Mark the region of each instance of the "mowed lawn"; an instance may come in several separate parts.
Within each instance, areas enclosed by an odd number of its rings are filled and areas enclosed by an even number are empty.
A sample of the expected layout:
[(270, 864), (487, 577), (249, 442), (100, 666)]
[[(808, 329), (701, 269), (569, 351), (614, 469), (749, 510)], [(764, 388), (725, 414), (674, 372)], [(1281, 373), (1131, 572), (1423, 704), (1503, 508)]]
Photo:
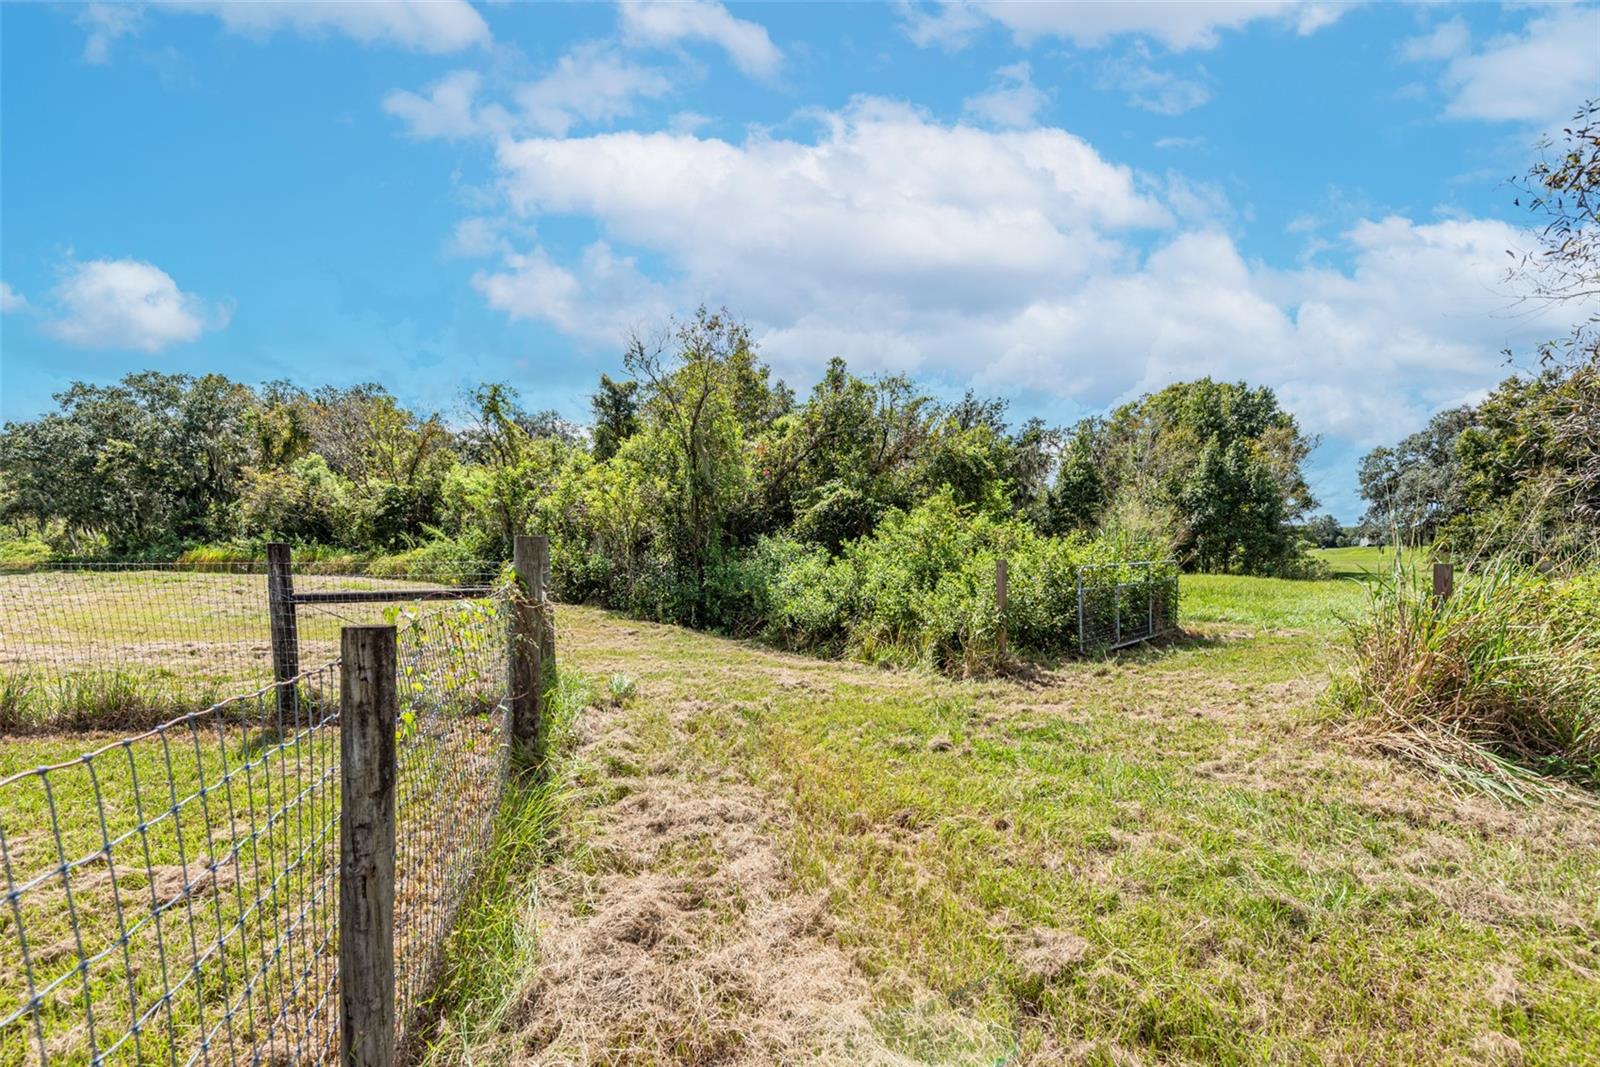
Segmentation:
[[(1311, 550), (1310, 555), (1326, 564), (1334, 577), (1362, 577), (1391, 574), (1394, 568), (1396, 555), (1394, 548), (1375, 546), (1353, 546), (1340, 548)], [(1403, 566), (1421, 566), (1431, 560), (1427, 549), (1407, 549), (1399, 553)]]
[[(666, 886), (651, 908), (711, 908), (719, 837), (608, 861), (614, 836), (593, 829), (683, 790), (761, 795), (792, 894), (824, 902), (827, 934), (870, 988), (871, 1024), (886, 1054), (921, 1063), (1600, 1063), (1600, 819), (1594, 809), (1557, 801), (1520, 809), (1452, 790), (1427, 772), (1359, 749), (1327, 721), (1320, 700), (1342, 618), (1361, 610), (1367, 594), (1360, 581), (1295, 582), (1200, 576), (1183, 580), (1187, 641), (995, 680), (967, 681), (782, 655), (762, 647), (574, 607), (559, 611), (563, 668), (597, 676), (623, 670), (639, 680), (639, 693), (585, 750), (561, 833), (588, 886), (560, 925), (627, 912), (621, 885)], [(656, 1010), (608, 1030), (588, 1018), (581, 1047), (548, 1017), (500, 1051), (566, 1062), (693, 1062), (661, 1049), (714, 1048), (730, 1062), (755, 1062), (754, 992), (708, 979), (714, 1009)], [(670, 945), (674, 960), (693, 959), (729, 941), (727, 933)], [(716, 901), (717, 921), (736, 925), (771, 907)]]

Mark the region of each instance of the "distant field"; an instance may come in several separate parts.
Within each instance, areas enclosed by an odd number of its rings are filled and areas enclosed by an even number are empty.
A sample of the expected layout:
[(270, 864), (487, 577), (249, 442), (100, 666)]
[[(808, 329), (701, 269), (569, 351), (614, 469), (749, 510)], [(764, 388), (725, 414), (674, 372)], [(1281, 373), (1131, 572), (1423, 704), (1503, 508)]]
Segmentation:
[[(1376, 547), (1347, 547), (1341, 548), (1312, 550), (1311, 555), (1327, 564), (1336, 576), (1360, 577), (1389, 573), (1394, 566), (1395, 552), (1392, 548)], [(1407, 564), (1427, 562), (1428, 556), (1427, 549), (1402, 551), (1402, 562)]]
[(1362, 583), (1344, 578), (1314, 582), (1221, 575), (1187, 574), (1180, 579), (1180, 617), (1185, 628), (1195, 624), (1226, 624), (1264, 630), (1307, 631), (1325, 634), (1337, 628), (1341, 622), (1352, 617), (1365, 606), (1368, 594)]
[[(87, 569), (0, 574), (0, 731), (42, 725), (112, 728), (149, 725), (171, 715), (256, 689), (271, 682), (270, 633), (264, 575), (145, 569)], [(307, 669), (337, 658), (340, 627), (348, 624), (382, 622), (389, 607), (414, 610), (421, 605), (346, 604), (299, 608), (300, 664)], [(295, 578), (297, 591), (423, 588), (436, 584), (412, 580), (303, 574)]]

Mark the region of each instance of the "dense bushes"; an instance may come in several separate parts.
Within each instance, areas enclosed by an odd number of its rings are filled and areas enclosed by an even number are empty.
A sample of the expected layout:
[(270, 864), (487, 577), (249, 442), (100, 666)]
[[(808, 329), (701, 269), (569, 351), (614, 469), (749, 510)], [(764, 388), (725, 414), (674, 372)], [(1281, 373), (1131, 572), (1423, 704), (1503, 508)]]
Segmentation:
[(843, 653), (876, 662), (919, 663), (944, 669), (985, 670), (996, 667), (999, 612), (995, 597), (995, 563), (1003, 557), (1008, 563), (1007, 635), (1012, 649), (1046, 654), (1077, 649), (1077, 569), (1159, 554), (1159, 547), (1084, 536), (1048, 537), (1021, 520), (1001, 519), (960, 507), (950, 492), (941, 492), (910, 511), (890, 511), (871, 536), (848, 542), (837, 557), (787, 538), (766, 538), (757, 549), (758, 570), (766, 575), (765, 635), (785, 647)]
[(1462, 578), (1448, 602), (1437, 603), (1415, 574), (1377, 586), (1370, 615), (1350, 627), (1350, 673), (1331, 690), (1337, 706), (1362, 728), (1373, 732), (1387, 744), (1457, 773), (1464, 769), (1503, 785), (1516, 786), (1518, 766), (1552, 772), (1600, 785), (1600, 568), (1551, 577), (1502, 559)]

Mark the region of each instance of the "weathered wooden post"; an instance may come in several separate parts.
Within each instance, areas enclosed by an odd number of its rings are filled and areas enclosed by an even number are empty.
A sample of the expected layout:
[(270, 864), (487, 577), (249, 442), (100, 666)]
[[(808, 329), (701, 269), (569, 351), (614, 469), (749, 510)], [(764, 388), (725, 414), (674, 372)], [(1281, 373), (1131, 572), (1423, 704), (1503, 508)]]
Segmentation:
[(556, 664), (555, 633), (553, 603), (550, 597), (551, 581), (551, 561), (548, 537), (544, 535), (534, 535), (534, 550), (537, 563), (538, 582), (535, 592), (535, 602), (538, 609), (536, 624), (539, 628), (540, 660), (541, 673), (540, 678), (541, 699), (547, 694), (554, 677)]
[(267, 546), (267, 587), (272, 664), (280, 729), (297, 721), (295, 679), (299, 674), (297, 621), (292, 574), (290, 546), (275, 541)]
[(548, 543), (544, 536), (516, 535), (513, 548), (513, 568), (516, 579), (511, 602), (509, 685), (511, 734), (514, 751), (521, 758), (536, 764), (543, 756), (544, 642), (541, 621), (544, 615), (542, 557), (547, 567)]
[(347, 626), (341, 632), (340, 774), (341, 778), (339, 935), (342, 1066), (347, 1067), (393, 1067), (395, 1051), (394, 951), (395, 822), (397, 686), (395, 626)]
[(997, 627), (997, 650), (999, 657), (1003, 660), (1007, 653), (1007, 643), (1008, 639), (1006, 617), (1008, 570), (1008, 561), (1002, 558), (996, 561), (995, 580), (998, 622)]
[(1433, 596), (1436, 602), (1441, 605), (1450, 599), (1453, 594), (1453, 563), (1435, 563), (1433, 567), (1432, 586)]

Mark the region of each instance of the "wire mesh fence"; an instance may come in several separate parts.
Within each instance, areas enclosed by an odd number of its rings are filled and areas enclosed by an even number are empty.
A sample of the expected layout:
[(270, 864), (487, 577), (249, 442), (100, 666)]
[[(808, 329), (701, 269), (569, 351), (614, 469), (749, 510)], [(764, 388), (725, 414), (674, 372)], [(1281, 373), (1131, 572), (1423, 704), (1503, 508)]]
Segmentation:
[[(82, 751), (82, 736), (17, 739), (0, 747), (0, 862), (6, 893), (0, 904), (0, 1065), (69, 1063), (278, 1064), (330, 1062), (338, 1052), (340, 664), (335, 661), (296, 675), (283, 701), (271, 685)], [(485, 843), (507, 771), (506, 614), (501, 599), (465, 600), (420, 612), (388, 606), (399, 625), (397, 646), (395, 996), (402, 1045), (422, 1021), (442, 946)]]
[(438, 975), (442, 950), (486, 844), (511, 762), (507, 713), (507, 613), (503, 599), (465, 602), (449, 609), (429, 611), (401, 631), (398, 643), (398, 704), (396, 808), (395, 930), (396, 1048), (405, 1051), (426, 1021), (427, 995)]
[(1077, 647), (1080, 654), (1095, 655), (1174, 633), (1178, 626), (1179, 592), (1178, 566), (1174, 560), (1146, 561), (1082, 567), (1077, 572)]
[[(182, 713), (206, 708), (229, 694), (252, 690), (273, 680), (271, 612), (265, 563), (95, 563), (0, 569), (0, 733), (61, 727), (124, 729), (154, 725)], [(367, 574), (345, 564), (335, 569), (298, 561), (292, 569), (295, 593), (331, 599), (296, 604), (301, 661), (320, 664), (337, 657), (340, 626), (383, 622), (390, 604), (340, 602), (333, 596), (422, 592), (492, 585), (503, 565), (494, 561), (463, 561), (434, 565), (411, 564), (403, 572)]]

